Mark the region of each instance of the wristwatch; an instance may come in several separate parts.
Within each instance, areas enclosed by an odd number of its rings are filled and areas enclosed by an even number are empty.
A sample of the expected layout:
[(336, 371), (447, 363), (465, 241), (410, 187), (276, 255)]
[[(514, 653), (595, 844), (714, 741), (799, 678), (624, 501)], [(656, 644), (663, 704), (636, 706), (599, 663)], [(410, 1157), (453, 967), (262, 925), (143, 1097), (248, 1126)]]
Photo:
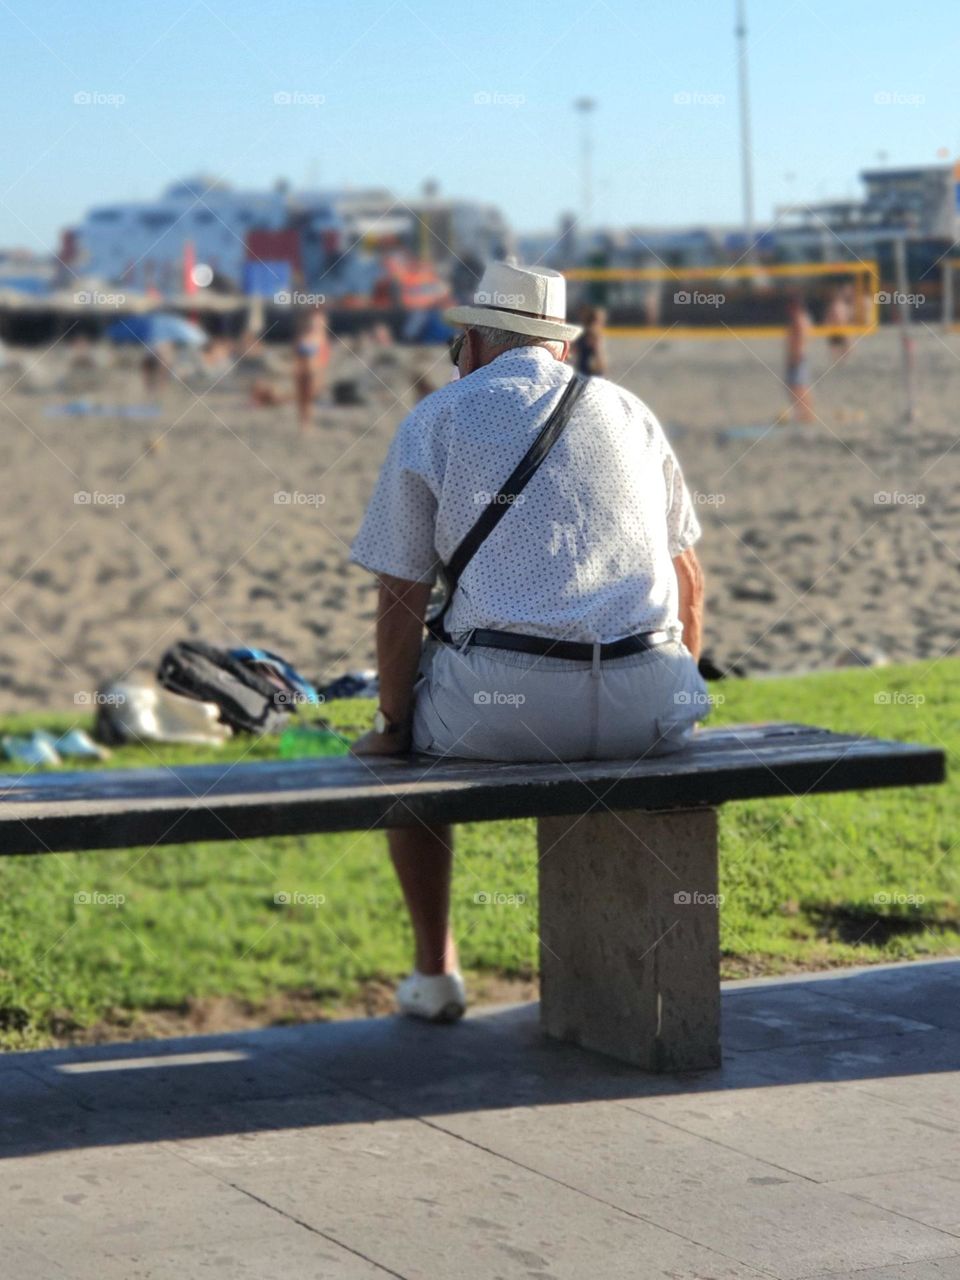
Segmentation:
[(391, 721), (387, 716), (382, 709), (378, 707), (374, 720), (374, 728), (377, 733), (383, 735), (390, 735), (398, 733), (405, 728), (404, 724)]

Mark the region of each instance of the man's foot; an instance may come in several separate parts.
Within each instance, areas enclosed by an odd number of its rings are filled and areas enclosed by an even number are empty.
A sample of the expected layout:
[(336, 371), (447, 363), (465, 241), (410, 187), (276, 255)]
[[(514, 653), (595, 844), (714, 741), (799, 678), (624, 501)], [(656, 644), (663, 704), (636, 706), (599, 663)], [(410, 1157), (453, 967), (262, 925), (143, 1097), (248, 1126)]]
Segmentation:
[(415, 971), (400, 983), (396, 992), (396, 1003), (398, 1012), (405, 1015), (418, 1017), (437, 1022), (452, 1022), (462, 1017), (465, 1012), (467, 1003), (464, 983), (461, 975), (457, 972), (438, 975), (425, 975)]

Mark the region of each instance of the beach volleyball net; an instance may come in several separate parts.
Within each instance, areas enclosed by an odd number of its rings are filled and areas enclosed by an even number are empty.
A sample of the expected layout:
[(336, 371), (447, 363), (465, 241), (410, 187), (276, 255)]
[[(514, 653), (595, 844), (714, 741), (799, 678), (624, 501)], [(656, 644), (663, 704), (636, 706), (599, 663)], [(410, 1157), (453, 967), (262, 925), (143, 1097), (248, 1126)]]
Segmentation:
[(860, 336), (876, 329), (878, 302), (881, 298), (878, 267), (874, 261), (699, 267), (618, 268), (590, 267), (569, 269), (564, 273), (568, 282), (568, 314), (575, 318), (584, 305), (601, 306), (607, 313), (606, 333), (611, 336), (634, 337), (751, 338), (784, 336), (790, 296), (800, 296), (813, 321), (813, 336)]

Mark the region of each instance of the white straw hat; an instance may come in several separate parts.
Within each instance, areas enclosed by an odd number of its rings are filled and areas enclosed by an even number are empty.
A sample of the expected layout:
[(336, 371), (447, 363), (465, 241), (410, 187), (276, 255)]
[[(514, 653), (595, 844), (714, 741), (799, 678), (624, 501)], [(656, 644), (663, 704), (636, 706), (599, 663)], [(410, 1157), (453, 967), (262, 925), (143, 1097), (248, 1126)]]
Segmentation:
[(566, 283), (563, 275), (550, 269), (537, 267), (523, 268), (500, 262), (491, 262), (486, 268), (474, 297), (473, 305), (456, 306), (445, 311), (444, 317), (449, 323), (463, 326), (480, 325), (545, 339), (572, 341), (582, 333), (581, 327), (566, 323)]

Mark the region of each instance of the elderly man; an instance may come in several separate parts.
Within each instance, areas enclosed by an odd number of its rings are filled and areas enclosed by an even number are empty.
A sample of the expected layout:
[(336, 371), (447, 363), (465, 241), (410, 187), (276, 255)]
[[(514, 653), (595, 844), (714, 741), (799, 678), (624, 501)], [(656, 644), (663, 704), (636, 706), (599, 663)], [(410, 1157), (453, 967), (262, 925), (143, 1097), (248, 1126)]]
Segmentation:
[[(380, 579), (377, 630), (380, 700), (375, 729), (353, 745), (357, 754), (419, 753), (507, 761), (570, 761), (661, 754), (681, 748), (706, 709), (705, 689), (697, 670), (702, 618), (702, 575), (692, 546), (701, 533), (679, 466), (657, 420), (638, 398), (603, 378), (583, 379), (564, 363), (578, 327), (566, 324), (565, 280), (555, 271), (494, 263), (486, 271), (472, 306), (453, 307), (446, 318), (463, 329), (451, 351), (460, 377), (422, 401), (398, 428), (351, 555)], [(450, 828), (423, 826), (389, 832), (391, 853), (416, 935), (415, 968), (397, 991), (399, 1010), (440, 1021), (460, 1017), (467, 1003), (448, 918), (452, 844)], [(424, 618), (438, 571), (448, 586), (445, 609), (424, 640)]]

